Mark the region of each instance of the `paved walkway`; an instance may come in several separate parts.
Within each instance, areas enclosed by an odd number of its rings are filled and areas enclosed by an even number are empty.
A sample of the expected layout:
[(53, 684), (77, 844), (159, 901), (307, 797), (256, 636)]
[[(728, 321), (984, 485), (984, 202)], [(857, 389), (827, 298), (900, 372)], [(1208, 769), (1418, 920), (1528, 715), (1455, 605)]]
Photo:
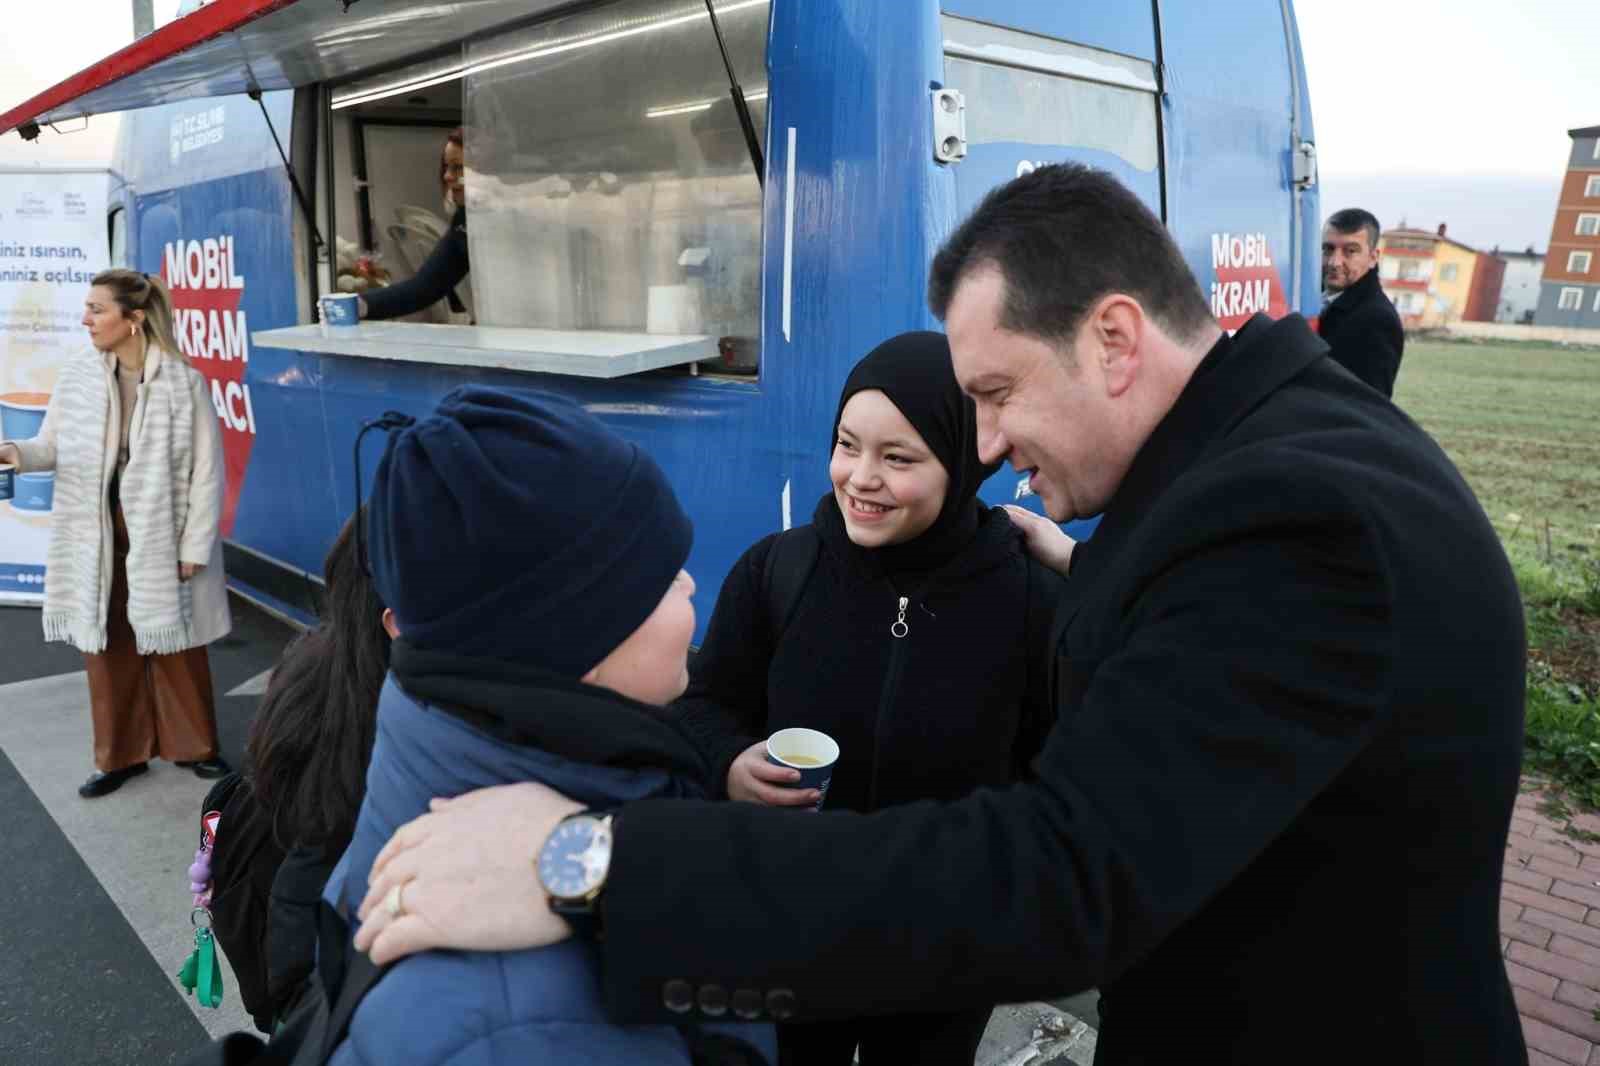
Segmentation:
[[(175, 974), (193, 945), (184, 873), (197, 841), (199, 805), (212, 783), (160, 760), (113, 795), (87, 802), (75, 790), (92, 768), (86, 677), (77, 651), (41, 641), (38, 609), (0, 606), (0, 810), (4, 817), (0, 854), (0, 1065), (19, 1066), (58, 1062), (164, 1066), (184, 1060), (210, 1036), (248, 1027), (232, 972), (223, 955), (224, 999), (221, 1009), (202, 1009), (177, 986)], [(234, 600), (234, 635), (212, 646), (210, 656), (223, 754), (237, 766), (265, 671), (276, 659), (291, 631)]]
[[(1535, 781), (1524, 781), (1525, 792), (1517, 798), (1505, 859), (1500, 924), (1507, 971), (1521, 1015), (1531, 1066), (1600, 1066), (1600, 904), (1600, 837), (1594, 843), (1581, 838), (1587, 833), (1600, 834), (1600, 816), (1588, 814), (1559, 815)], [(1561, 830), (1569, 824), (1578, 837)]]

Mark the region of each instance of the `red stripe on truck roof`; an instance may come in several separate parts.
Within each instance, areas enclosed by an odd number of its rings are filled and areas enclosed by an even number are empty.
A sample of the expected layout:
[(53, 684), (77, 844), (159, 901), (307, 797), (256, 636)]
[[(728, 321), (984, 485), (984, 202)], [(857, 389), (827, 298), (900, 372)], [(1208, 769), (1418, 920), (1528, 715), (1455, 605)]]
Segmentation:
[(213, 2), (160, 28), (80, 72), (0, 115), (0, 134), (11, 131), (88, 93), (103, 88), (203, 42), (225, 34), (273, 12), (290, 6), (299, 0), (213, 0)]

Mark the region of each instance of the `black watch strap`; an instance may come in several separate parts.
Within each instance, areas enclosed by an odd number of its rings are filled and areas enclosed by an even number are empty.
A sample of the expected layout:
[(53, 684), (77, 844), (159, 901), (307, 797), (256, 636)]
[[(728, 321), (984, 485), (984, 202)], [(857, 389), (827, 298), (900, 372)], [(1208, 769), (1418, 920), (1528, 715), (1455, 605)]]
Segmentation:
[(592, 900), (583, 902), (564, 901), (550, 898), (549, 903), (552, 912), (562, 917), (571, 927), (575, 936), (587, 940), (599, 940), (603, 934), (603, 926), (599, 895)]

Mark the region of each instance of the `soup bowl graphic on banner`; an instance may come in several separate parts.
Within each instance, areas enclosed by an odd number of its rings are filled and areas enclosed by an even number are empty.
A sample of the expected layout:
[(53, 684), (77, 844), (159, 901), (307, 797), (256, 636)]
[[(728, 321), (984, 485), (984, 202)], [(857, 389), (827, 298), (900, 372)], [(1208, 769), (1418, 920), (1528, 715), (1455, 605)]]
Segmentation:
[[(42, 426), (50, 397), (47, 393), (25, 392), (0, 393), (0, 439), (23, 440), (36, 436)], [(15, 473), (11, 479), (11, 507), (20, 510), (42, 512), (49, 511), (53, 504), (54, 473)]]

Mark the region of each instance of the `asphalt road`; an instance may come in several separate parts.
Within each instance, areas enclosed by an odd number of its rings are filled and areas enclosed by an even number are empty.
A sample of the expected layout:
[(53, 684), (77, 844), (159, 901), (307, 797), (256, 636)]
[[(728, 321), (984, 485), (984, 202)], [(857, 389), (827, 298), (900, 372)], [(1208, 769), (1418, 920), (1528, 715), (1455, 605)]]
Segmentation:
[[(211, 783), (162, 761), (112, 795), (91, 801), (80, 798), (75, 789), (93, 771), (86, 683), (79, 652), (43, 641), (36, 608), (0, 607), (0, 807), (6, 827), (0, 835), (0, 1036), (0, 1062), (12, 1066), (53, 1063), (174, 1063), (193, 1052), (209, 1036), (248, 1026), (227, 971), (224, 1004), (217, 1010), (198, 1008), (173, 978), (192, 945), (185, 871), (194, 856), (201, 802)], [(220, 735), (224, 756), (237, 765), (264, 677), (293, 631), (234, 599), (234, 634), (210, 649)]]

